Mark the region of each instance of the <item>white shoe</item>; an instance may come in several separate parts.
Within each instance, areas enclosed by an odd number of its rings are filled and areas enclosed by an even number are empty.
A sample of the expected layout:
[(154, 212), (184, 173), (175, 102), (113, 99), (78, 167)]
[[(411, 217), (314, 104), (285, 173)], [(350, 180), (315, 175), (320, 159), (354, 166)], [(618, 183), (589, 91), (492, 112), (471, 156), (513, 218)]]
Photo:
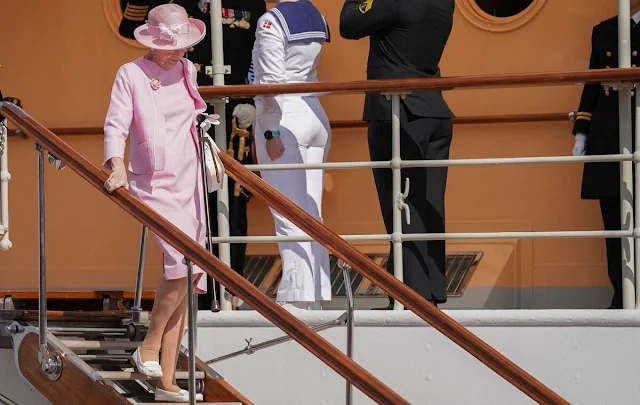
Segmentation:
[(147, 361), (143, 363), (141, 360), (138, 347), (132, 355), (132, 359), (136, 368), (137, 368), (139, 372), (147, 376), (151, 377), (155, 377), (159, 378), (163, 376), (162, 369), (159, 362), (153, 361)]
[[(189, 403), (189, 392), (185, 390), (180, 390), (179, 392), (175, 392), (165, 391), (161, 389), (156, 387), (155, 392), (155, 401), (165, 402), (182, 403)], [(199, 393), (195, 395), (195, 400), (199, 402), (203, 402), (203, 395)]]

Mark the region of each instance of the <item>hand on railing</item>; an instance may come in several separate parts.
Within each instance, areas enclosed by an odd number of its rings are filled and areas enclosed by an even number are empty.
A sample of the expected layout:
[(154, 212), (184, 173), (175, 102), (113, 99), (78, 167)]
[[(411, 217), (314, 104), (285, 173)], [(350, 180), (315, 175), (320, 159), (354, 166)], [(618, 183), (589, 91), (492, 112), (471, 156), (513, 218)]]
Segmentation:
[(104, 187), (107, 192), (110, 193), (117, 189), (121, 187), (128, 189), (129, 187), (126, 171), (122, 158), (113, 157), (110, 161), (112, 169), (113, 170), (104, 184)]

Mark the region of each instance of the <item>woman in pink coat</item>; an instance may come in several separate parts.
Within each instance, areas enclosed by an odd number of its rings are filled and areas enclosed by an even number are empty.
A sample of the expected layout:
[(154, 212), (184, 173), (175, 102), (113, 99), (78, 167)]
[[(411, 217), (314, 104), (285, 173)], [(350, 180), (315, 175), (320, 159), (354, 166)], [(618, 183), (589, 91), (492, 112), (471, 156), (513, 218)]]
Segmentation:
[[(185, 10), (176, 4), (167, 4), (151, 9), (147, 23), (137, 29), (134, 34), (137, 40), (151, 50), (146, 55), (122, 66), (116, 74), (104, 127), (104, 166), (112, 171), (104, 187), (109, 193), (120, 187), (129, 188), (138, 198), (201, 244), (205, 243), (204, 203), (200, 172), (199, 148), (196, 127), (196, 115), (206, 109), (205, 103), (197, 91), (196, 70), (191, 62), (183, 58), (186, 49), (201, 41), (205, 34), (204, 22), (188, 18)], [(172, 402), (188, 402), (188, 392), (179, 388), (175, 380), (175, 370), (180, 343), (184, 333), (187, 310), (187, 269), (181, 253), (156, 236), (163, 255), (164, 277), (157, 291), (148, 332), (141, 346), (132, 355), (138, 371), (146, 375), (159, 378), (155, 394), (156, 400)], [(203, 271), (194, 265), (195, 292), (203, 294), (207, 287)], [(126, 170), (123, 160), (127, 136), (130, 140), (129, 164)]]

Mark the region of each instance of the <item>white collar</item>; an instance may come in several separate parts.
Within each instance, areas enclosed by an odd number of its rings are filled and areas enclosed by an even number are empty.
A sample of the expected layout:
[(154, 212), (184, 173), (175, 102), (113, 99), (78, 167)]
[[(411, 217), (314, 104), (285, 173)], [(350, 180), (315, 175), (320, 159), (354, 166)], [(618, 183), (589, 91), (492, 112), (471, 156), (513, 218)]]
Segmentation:
[(633, 15), (632, 18), (635, 22), (636, 24), (640, 23), (640, 11), (639, 11)]

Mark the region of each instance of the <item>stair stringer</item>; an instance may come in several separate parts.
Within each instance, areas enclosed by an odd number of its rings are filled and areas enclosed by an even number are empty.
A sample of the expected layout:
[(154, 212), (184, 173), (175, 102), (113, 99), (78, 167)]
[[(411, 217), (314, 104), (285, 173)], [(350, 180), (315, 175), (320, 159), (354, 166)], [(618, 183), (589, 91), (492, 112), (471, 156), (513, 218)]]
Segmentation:
[(100, 377), (94, 369), (78, 357), (55, 337), (49, 333), (47, 338), (50, 352), (58, 354), (63, 362), (61, 377), (56, 381), (52, 381), (42, 370), (38, 360), (39, 344), (39, 329), (32, 326), (19, 326), (18, 332), (12, 334), (14, 356), (17, 371), (23, 379), (46, 398), (54, 404), (61, 403), (84, 405), (132, 405), (129, 401), (121, 395), (112, 387), (100, 381)]

